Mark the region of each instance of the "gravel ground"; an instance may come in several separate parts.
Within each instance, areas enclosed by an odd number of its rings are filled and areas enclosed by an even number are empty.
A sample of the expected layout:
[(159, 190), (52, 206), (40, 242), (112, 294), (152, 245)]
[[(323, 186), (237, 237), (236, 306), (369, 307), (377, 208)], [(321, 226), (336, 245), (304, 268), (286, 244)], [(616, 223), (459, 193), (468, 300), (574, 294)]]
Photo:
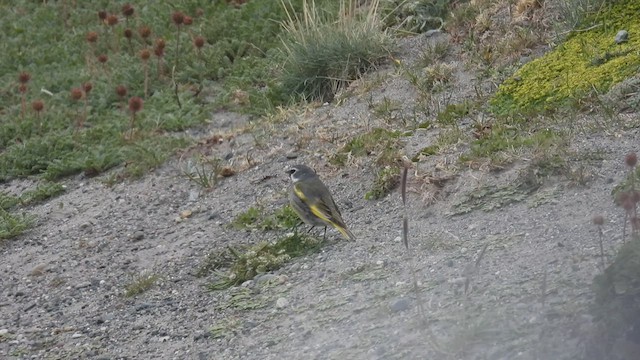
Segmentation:
[[(592, 339), (593, 324), (587, 308), (593, 299), (591, 280), (600, 271), (596, 228), (590, 223), (594, 214), (604, 215), (608, 254), (622, 241), (622, 212), (612, 204), (611, 190), (625, 176), (624, 153), (637, 150), (637, 130), (619, 130), (615, 134), (577, 135), (571, 145), (578, 151), (598, 151), (600, 157), (586, 166), (587, 186), (574, 186), (566, 181), (551, 181), (527, 200), (486, 212), (479, 210), (451, 216), (452, 208), (467, 192), (514, 178), (527, 159), (500, 173), (462, 169), (440, 189), (425, 183), (422, 174), (443, 175), (437, 164), (426, 162), (409, 179), (410, 252), (400, 243), (402, 206), (398, 191), (378, 201), (363, 200), (374, 176), (366, 160), (340, 170), (328, 165), (327, 155), (338, 146), (327, 139), (337, 134), (356, 134), (377, 124), (367, 103), (387, 97), (409, 104), (416, 102), (414, 89), (390, 66), (371, 76), (392, 75), (374, 92), (350, 97), (338, 105), (326, 105), (287, 118), (261, 137), (246, 131), (247, 119), (234, 114), (215, 114), (210, 125), (191, 134), (202, 138), (225, 133), (224, 143), (204, 145), (196, 150), (220, 154), (240, 171), (208, 192), (181, 176), (183, 161), (175, 159), (141, 179), (108, 187), (98, 179), (68, 178), (66, 194), (27, 210), (39, 219), (36, 228), (0, 246), (0, 357), (12, 359), (570, 359), (584, 357), (585, 344)], [(250, 244), (283, 235), (277, 232), (233, 230), (227, 226), (238, 214), (257, 203), (272, 211), (286, 202), (286, 166), (301, 163), (312, 165), (333, 191), (345, 219), (358, 238), (356, 242), (341, 241), (338, 233), (329, 230), (328, 243), (319, 253), (295, 259), (278, 270), (228, 290), (208, 291), (212, 278), (195, 276), (207, 254), (230, 245)], [(429, 144), (437, 128), (413, 134), (404, 140), (408, 155)], [(159, 277), (149, 290), (133, 297), (125, 297), (126, 285), (149, 275)], [(401, 60), (409, 62), (431, 37), (405, 39)], [(464, 81), (471, 76), (459, 65), (457, 97), (464, 97), (473, 87)], [(29, 186), (29, 182), (17, 181), (8, 185), (13, 192)], [(485, 247), (479, 267), (472, 266)], [(437, 161), (447, 161), (447, 153)]]

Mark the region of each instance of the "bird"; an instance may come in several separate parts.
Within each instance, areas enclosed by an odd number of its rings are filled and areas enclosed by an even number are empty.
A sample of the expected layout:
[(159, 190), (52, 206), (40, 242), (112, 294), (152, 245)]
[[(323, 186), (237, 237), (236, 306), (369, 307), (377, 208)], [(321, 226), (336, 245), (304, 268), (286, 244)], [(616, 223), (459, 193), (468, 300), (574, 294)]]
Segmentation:
[(348, 229), (343, 220), (340, 212), (330, 192), (313, 169), (305, 165), (295, 165), (286, 170), (289, 175), (292, 182), (289, 194), (290, 205), (304, 223), (312, 226), (310, 230), (317, 226), (324, 226), (324, 236), (326, 239), (326, 230), (327, 226), (332, 226), (342, 234), (347, 240), (354, 240), (356, 239), (352, 232)]

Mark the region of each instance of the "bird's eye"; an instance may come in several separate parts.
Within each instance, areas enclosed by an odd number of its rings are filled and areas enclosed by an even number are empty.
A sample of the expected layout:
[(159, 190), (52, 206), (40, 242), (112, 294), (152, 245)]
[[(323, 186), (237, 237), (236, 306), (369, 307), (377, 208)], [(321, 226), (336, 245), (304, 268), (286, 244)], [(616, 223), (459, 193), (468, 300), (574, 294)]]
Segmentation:
[(287, 173), (290, 175), (296, 172), (298, 170), (294, 169), (289, 169), (288, 168)]

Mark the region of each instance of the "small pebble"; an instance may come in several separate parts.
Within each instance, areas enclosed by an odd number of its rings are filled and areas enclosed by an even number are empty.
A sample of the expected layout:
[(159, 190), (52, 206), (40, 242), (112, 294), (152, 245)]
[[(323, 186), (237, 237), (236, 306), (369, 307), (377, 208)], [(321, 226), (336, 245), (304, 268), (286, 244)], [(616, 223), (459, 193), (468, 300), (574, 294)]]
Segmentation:
[(614, 39), (617, 45), (618, 44), (624, 43), (628, 41), (628, 37), (629, 35), (627, 30), (619, 30)]
[(80, 289), (87, 288), (91, 286), (91, 283), (89, 282), (82, 282), (84, 283), (80, 283), (75, 286), (76, 289)]
[(256, 284), (261, 285), (263, 285), (272, 281), (276, 279), (276, 275), (268, 273), (266, 273), (259, 276), (254, 279)]
[(46, 264), (39, 264), (33, 268), (31, 272), (31, 276), (38, 276), (43, 275), (46, 269)]
[(144, 236), (144, 232), (142, 231), (136, 231), (132, 236), (132, 240), (135, 241), (139, 241), (143, 240)]
[(81, 333), (74, 333), (72, 336), (72, 338), (79, 338), (83, 336)]
[(8, 334), (9, 333), (8, 329), (0, 329), (0, 336), (4, 336)]
[(392, 312), (400, 312), (404, 311), (408, 309), (410, 304), (408, 299), (400, 297), (401, 298), (392, 299), (389, 304), (389, 307)]
[(289, 305), (289, 301), (285, 298), (283, 297), (276, 299), (276, 307), (280, 309), (287, 307)]
[(189, 202), (193, 202), (197, 201), (200, 196), (200, 191), (196, 190), (190, 190), (189, 193), (188, 200)]

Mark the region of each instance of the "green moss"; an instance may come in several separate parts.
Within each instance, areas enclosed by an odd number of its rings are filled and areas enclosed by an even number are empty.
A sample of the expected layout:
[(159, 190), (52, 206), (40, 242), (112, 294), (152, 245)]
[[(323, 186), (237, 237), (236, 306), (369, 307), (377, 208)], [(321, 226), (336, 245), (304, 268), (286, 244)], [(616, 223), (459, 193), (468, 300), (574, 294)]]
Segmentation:
[(628, 42), (618, 45), (613, 41), (618, 30), (625, 29), (631, 34), (640, 33), (640, 24), (637, 20), (640, 12), (640, 3), (634, 0), (618, 1), (598, 14), (586, 20), (586, 25), (594, 25), (592, 30), (574, 33), (561, 45), (544, 56), (526, 64), (500, 86), (496, 94), (490, 103), (494, 112), (500, 114), (520, 112), (549, 110), (568, 100), (580, 97), (591, 91), (605, 92), (613, 86), (637, 72), (640, 65), (640, 38), (632, 35)]

